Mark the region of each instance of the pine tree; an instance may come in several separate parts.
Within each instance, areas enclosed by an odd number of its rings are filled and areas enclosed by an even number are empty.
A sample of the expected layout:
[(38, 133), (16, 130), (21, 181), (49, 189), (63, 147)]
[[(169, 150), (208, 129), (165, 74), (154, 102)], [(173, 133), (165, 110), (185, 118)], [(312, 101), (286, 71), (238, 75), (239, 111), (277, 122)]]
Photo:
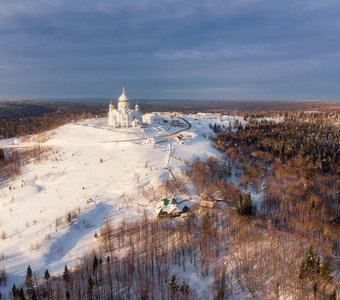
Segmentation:
[(314, 298), (316, 298), (317, 290), (318, 290), (318, 286), (316, 282), (315, 282), (313, 286), (313, 290)]
[(49, 293), (51, 288), (50, 282), (49, 284), (50, 275), (47, 269), (46, 269), (44, 274), (45, 284), (42, 288), (42, 294), (43, 298), (47, 298), (49, 297)]
[(26, 278), (32, 278), (32, 270), (29, 264), (27, 268)]
[(220, 286), (219, 286), (216, 297), (215, 296), (214, 300), (224, 300), (225, 298), (225, 293), (222, 285)]
[(170, 281), (170, 286), (173, 293), (176, 293), (179, 287), (176, 280), (176, 276), (174, 275), (173, 275)]
[(19, 290), (17, 288), (15, 284), (13, 284), (12, 289), (12, 294), (14, 299), (18, 299), (19, 294)]
[(98, 259), (96, 255), (95, 254), (93, 261), (93, 274), (95, 274), (98, 266)]
[(48, 270), (47, 268), (44, 275), (44, 279), (47, 281), (50, 279), (50, 275)]
[(30, 265), (28, 265), (26, 275), (26, 281), (25, 279), (26, 289), (27, 294), (31, 300), (36, 298), (35, 292), (34, 285), (32, 277), (33, 274)]
[(25, 300), (25, 297), (23, 289), (21, 288), (19, 292), (19, 298), (17, 299), (24, 300)]
[(0, 160), (4, 160), (5, 158), (5, 154), (3, 149), (1, 147), (0, 150)]
[(67, 266), (66, 264), (64, 268), (63, 279), (65, 282), (69, 282), (70, 278), (70, 276), (69, 271)]
[(300, 266), (300, 272), (299, 276), (301, 280), (302, 279), (317, 275), (319, 274), (320, 270), (320, 258), (316, 256), (313, 247), (311, 246), (308, 251), (305, 257), (301, 263)]
[(20, 290), (15, 286), (17, 285), (13, 284), (12, 291), (13, 299), (16, 300), (25, 300), (25, 297), (24, 292), (22, 288)]
[(88, 285), (87, 290), (88, 298), (91, 299), (92, 299), (93, 291), (93, 287), (94, 283), (91, 275), (90, 277), (89, 275), (88, 280)]
[(184, 293), (185, 295), (189, 295), (190, 291), (190, 288), (188, 283), (186, 283), (184, 287)]
[(330, 300), (337, 300), (337, 297), (336, 290), (335, 290), (330, 294), (329, 299)]
[(252, 213), (251, 197), (249, 193), (244, 195), (240, 194), (238, 195), (236, 201), (236, 211), (241, 215), (251, 215)]

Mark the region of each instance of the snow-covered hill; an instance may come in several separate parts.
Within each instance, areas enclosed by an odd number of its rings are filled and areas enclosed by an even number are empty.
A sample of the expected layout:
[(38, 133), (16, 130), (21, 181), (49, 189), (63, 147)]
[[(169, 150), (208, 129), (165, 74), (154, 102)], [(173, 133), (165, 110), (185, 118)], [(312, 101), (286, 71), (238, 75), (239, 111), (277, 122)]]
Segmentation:
[[(153, 187), (157, 187), (160, 181), (170, 177), (169, 170), (175, 174), (179, 174), (186, 161), (198, 156), (203, 158), (219, 154), (210, 145), (209, 137), (213, 133), (208, 124), (214, 124), (215, 119), (206, 115), (182, 116), (191, 123), (192, 127), (182, 133), (182, 140), (177, 140), (175, 135), (167, 136), (184, 129), (167, 125), (154, 127), (121, 129), (106, 129), (104, 119), (91, 120), (65, 125), (47, 134), (41, 144), (51, 146), (48, 158), (39, 162), (26, 164), (20, 176), (0, 188), (0, 232), (4, 238), (0, 242), (0, 257), (4, 257), (0, 262), (0, 267), (4, 266), (8, 275), (8, 289), (14, 282), (19, 283), (23, 281), (28, 263), (36, 272), (43, 273), (46, 268), (52, 273), (61, 271), (66, 263), (70, 266), (95, 246), (94, 234), (108, 217), (116, 224), (124, 220), (130, 221), (140, 217), (146, 212), (151, 217), (155, 217), (155, 210), (158, 201), (151, 201), (143, 192)], [(4, 140), (0, 141), (0, 147), (26, 147), (36, 145), (40, 137), (34, 136), (28, 139)], [(225, 120), (226, 125), (234, 119), (230, 117)], [(224, 121), (219, 118), (220, 125)]]

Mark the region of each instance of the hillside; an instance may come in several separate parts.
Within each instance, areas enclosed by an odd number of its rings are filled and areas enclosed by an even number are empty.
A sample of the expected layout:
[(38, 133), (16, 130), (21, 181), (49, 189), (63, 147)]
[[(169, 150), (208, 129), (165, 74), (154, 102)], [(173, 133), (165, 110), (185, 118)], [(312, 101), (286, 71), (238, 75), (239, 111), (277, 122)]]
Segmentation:
[[(338, 153), (333, 151), (339, 136), (335, 133), (338, 114), (327, 114), (328, 126), (318, 126), (322, 114), (259, 115), (233, 116), (208, 113), (177, 115), (175, 123), (140, 128), (110, 129), (106, 127), (106, 119), (91, 119), (70, 123), (44, 133), (1, 141), (0, 148), (4, 149), (5, 163), (2, 168), (3, 183), (0, 191), (1, 199), (0, 216), (1, 246), (0, 250), (2, 277), (0, 290), (7, 296), (14, 283), (32, 297), (33, 290), (40, 298), (68, 299), (68, 295), (87, 299), (120, 298), (145, 299), (149, 297), (159, 298), (198, 299), (291, 298), (317, 294), (323, 297), (334, 295), (339, 283), (336, 188)], [(297, 141), (306, 138), (305, 130), (310, 136), (319, 135), (308, 147), (304, 145), (304, 156)], [(312, 190), (303, 187), (318, 174), (320, 179)], [(316, 150), (320, 152), (330, 164), (320, 164)], [(277, 192), (279, 185), (287, 190), (283, 193)], [(294, 173), (302, 180), (294, 182)], [(281, 151), (283, 141), (288, 150)], [(182, 128), (172, 125), (182, 123)]]
[[(116, 225), (123, 220), (135, 220), (146, 214), (153, 218), (156, 214), (155, 206), (165, 195), (156, 190), (162, 181), (171, 178), (170, 168), (172, 173), (180, 172), (186, 161), (198, 156), (204, 158), (218, 153), (210, 145), (208, 138), (212, 131), (208, 126), (209, 120), (196, 121), (192, 119), (193, 127), (183, 133), (185, 141), (182, 145), (174, 140), (175, 136), (162, 137), (184, 129), (168, 125), (154, 127), (150, 126), (143, 129), (106, 129), (105, 119), (94, 119), (65, 125), (48, 132), (20, 139), (1, 140), (0, 147), (7, 149), (8, 153), (36, 146), (45, 147), (44, 157), (37, 161), (33, 161), (24, 166), (21, 175), (3, 184), (1, 189), (0, 226), (2, 237), (0, 253), (4, 258), (0, 264), (6, 266), (9, 286), (24, 279), (26, 267), (29, 263), (39, 274), (47, 268), (52, 272), (60, 272), (66, 264), (71, 265), (95, 246), (94, 234), (107, 218), (111, 218)], [(161, 143), (154, 145), (154, 139)]]

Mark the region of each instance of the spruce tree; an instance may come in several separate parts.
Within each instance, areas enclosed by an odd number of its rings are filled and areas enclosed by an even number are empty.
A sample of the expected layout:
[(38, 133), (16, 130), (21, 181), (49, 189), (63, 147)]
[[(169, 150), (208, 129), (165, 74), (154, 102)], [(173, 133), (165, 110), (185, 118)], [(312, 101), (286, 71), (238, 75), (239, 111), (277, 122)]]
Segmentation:
[(93, 287), (94, 283), (91, 275), (90, 277), (89, 275), (88, 280), (88, 285), (87, 290), (88, 298), (91, 299), (92, 299), (93, 291)]
[(330, 294), (329, 299), (330, 300), (336, 300), (337, 298), (336, 290), (335, 290)]
[(190, 291), (190, 288), (188, 283), (186, 283), (184, 287), (184, 293), (185, 295), (189, 295)]
[(96, 255), (95, 254), (93, 261), (93, 274), (95, 274), (98, 266), (98, 259)]
[(5, 158), (5, 154), (3, 149), (1, 147), (0, 150), (0, 160), (4, 160)]
[(24, 293), (23, 289), (21, 288), (19, 292), (19, 298), (17, 299), (24, 300), (26, 299)]
[(26, 274), (26, 278), (25, 282), (26, 286), (26, 292), (30, 299), (35, 299), (36, 296), (35, 293), (34, 285), (32, 277), (33, 274), (30, 265), (28, 265)]
[(314, 298), (316, 298), (317, 290), (318, 290), (318, 286), (316, 282), (315, 282), (313, 286), (313, 290)]
[(47, 268), (44, 274), (44, 278), (47, 282), (50, 278), (50, 275), (48, 270)]
[(240, 194), (238, 195), (236, 201), (236, 211), (241, 215), (251, 215), (252, 213), (251, 197), (249, 193), (244, 195)]
[(29, 264), (27, 268), (26, 278), (30, 278), (31, 280), (32, 276), (32, 270)]
[(181, 294), (188, 295), (189, 295), (190, 291), (189, 285), (184, 281), (183, 282), (183, 283), (180, 289), (180, 291), (183, 293)]
[(70, 279), (70, 276), (69, 271), (67, 265), (65, 265), (64, 270), (63, 276), (63, 280), (68, 283)]
[(173, 293), (176, 293), (179, 287), (176, 280), (176, 276), (174, 275), (173, 275), (170, 281), (170, 286)]
[(217, 294), (215, 298), (213, 299), (216, 300), (224, 300), (225, 298), (225, 294), (224, 289), (222, 285), (221, 284), (218, 288)]
[(12, 294), (14, 299), (18, 299), (17, 298), (19, 294), (19, 291), (16, 286), (17, 285), (13, 284), (12, 289)]
[(317, 275), (319, 273), (320, 267), (320, 258), (315, 255), (313, 247), (311, 246), (308, 251), (305, 257), (301, 263), (300, 266), (300, 276), (299, 274), (300, 279), (302, 279)]

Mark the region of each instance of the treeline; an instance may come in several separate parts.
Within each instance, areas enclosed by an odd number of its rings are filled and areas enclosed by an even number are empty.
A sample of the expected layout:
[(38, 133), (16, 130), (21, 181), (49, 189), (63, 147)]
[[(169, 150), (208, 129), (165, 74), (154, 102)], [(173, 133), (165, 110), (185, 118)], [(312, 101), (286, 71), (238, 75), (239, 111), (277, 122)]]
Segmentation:
[(57, 101), (13, 101), (0, 101), (0, 138), (6, 138), (18, 136), (29, 135), (39, 133), (53, 129), (59, 126), (70, 122), (92, 117), (97, 116), (106, 116), (107, 112), (107, 105), (98, 103), (77, 103)]
[(245, 128), (239, 127), (237, 132), (228, 131), (220, 132), (214, 140), (216, 147), (223, 150), (230, 147), (235, 148), (237, 147), (238, 151), (243, 152), (251, 159), (255, 156), (273, 161), (278, 158), (283, 165), (292, 158), (299, 158), (303, 159), (305, 165), (312, 168), (316, 167), (319, 171), (331, 173), (335, 174), (340, 172), (340, 146), (339, 148), (340, 138), (339, 127), (318, 123), (290, 121), (280, 123), (264, 122), (257, 122), (253, 124), (245, 126)]
[(41, 116), (51, 114), (53, 113), (58, 114), (81, 114), (85, 112), (90, 112), (94, 114), (100, 114), (107, 111), (107, 104), (103, 103), (80, 102), (43, 100), (0, 100), (0, 119), (15, 119), (33, 117)]
[(49, 114), (42, 116), (32, 117), (13, 119), (4, 119), (0, 120), (0, 138), (20, 137), (21, 136), (30, 135), (39, 133), (54, 129), (60, 126), (71, 122), (93, 117), (92, 113), (84, 113), (79, 115), (71, 113), (64, 114)]

